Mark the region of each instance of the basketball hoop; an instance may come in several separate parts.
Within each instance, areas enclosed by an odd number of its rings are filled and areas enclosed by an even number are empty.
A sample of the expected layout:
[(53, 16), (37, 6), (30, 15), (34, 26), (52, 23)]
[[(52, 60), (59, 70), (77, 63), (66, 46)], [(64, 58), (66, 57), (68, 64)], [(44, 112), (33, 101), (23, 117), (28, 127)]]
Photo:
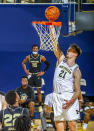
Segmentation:
[(60, 12), (58, 8), (55, 6), (48, 6), (50, 7), (46, 8), (45, 13), (45, 17), (50, 21), (33, 21), (32, 23), (38, 34), (40, 38), (40, 49), (43, 50), (49, 51), (49, 50), (53, 51), (51, 50), (57, 49), (58, 38), (59, 38), (61, 28), (62, 24), (62, 22), (55, 22), (56, 18), (57, 20), (60, 15)]
[[(44, 21), (33, 21), (32, 24), (36, 30), (40, 38), (40, 49), (42, 50), (51, 51), (49, 50), (53, 51), (53, 48), (57, 48), (58, 40), (59, 37), (62, 24), (62, 22), (58, 22)], [(53, 36), (50, 31), (50, 26), (52, 29), (53, 34), (56, 34), (54, 35), (54, 39), (53, 41)], [(54, 42), (54, 47), (53, 45)]]

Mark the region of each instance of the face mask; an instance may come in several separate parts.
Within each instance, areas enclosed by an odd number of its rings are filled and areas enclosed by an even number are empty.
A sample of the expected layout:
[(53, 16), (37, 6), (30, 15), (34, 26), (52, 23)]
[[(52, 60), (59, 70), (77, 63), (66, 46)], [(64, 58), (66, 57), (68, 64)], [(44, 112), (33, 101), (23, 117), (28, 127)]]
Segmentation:
[(38, 54), (38, 52), (32, 52), (32, 54)]

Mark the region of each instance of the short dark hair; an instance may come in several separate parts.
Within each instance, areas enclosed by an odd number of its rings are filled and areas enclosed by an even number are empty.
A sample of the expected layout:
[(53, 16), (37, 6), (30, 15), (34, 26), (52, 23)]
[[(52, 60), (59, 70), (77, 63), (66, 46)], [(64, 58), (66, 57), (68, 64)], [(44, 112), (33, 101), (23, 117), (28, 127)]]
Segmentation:
[(10, 105), (12, 105), (16, 103), (16, 91), (12, 90), (11, 90), (7, 92), (5, 96), (5, 98), (6, 102)]
[(21, 79), (26, 78), (28, 81), (28, 77), (24, 75), (24, 76), (21, 77)]
[(24, 115), (20, 115), (22, 116), (17, 117), (15, 121), (14, 128), (15, 126), (16, 131), (29, 131), (31, 126), (31, 120), (28, 116)]
[(33, 44), (32, 47), (33, 50), (33, 47), (38, 47), (39, 50), (39, 46), (37, 44)]
[(77, 52), (78, 56), (82, 54), (82, 51), (80, 47), (76, 44), (71, 44), (70, 47), (71, 47)]

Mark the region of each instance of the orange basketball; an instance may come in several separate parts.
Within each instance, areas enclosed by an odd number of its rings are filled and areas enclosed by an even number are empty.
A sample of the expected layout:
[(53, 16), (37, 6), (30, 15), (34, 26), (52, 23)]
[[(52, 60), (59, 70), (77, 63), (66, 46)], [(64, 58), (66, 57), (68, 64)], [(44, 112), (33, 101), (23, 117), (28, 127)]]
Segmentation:
[(60, 17), (60, 12), (58, 8), (54, 6), (49, 6), (45, 11), (45, 15), (48, 20), (51, 21), (56, 21), (54, 20), (58, 19), (59, 15)]

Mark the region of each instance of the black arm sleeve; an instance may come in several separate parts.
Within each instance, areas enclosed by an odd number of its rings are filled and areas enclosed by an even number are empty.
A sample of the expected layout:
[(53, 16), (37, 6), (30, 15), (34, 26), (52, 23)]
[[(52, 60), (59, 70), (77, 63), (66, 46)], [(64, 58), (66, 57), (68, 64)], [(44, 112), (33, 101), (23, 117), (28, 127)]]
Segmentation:
[(45, 73), (48, 69), (50, 65), (48, 61), (47, 60), (43, 62), (47, 65), (46, 66), (44, 70)]

